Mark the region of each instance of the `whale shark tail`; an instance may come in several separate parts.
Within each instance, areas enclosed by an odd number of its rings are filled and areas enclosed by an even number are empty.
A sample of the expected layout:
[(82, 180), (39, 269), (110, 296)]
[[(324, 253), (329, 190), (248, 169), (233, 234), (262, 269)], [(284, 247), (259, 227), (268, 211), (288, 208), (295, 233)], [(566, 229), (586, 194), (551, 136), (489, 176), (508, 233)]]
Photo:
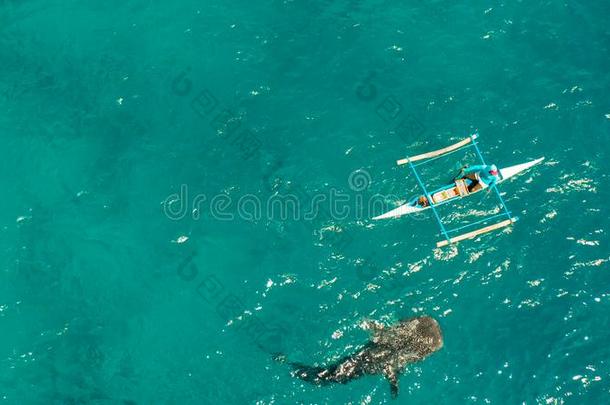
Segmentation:
[(272, 356), (273, 360), (282, 363), (288, 363), (292, 368), (291, 374), (295, 377), (312, 384), (319, 385), (324, 385), (333, 381), (332, 373), (332, 369), (324, 368), (326, 367), (311, 366), (299, 363), (288, 362), (286, 356), (281, 353), (274, 353)]
[[(336, 373), (339, 365), (335, 364), (328, 367), (310, 366), (299, 363), (288, 363), (293, 368), (292, 375), (306, 382), (317, 385), (325, 385), (333, 382), (344, 384), (362, 374), (358, 372), (345, 374)], [(398, 380), (398, 371), (389, 367), (383, 373), (390, 384), (391, 398), (396, 399), (399, 391)], [(282, 355), (277, 358), (273, 358), (278, 361), (286, 362), (286, 357)]]
[(331, 382), (336, 382), (332, 377), (332, 373), (330, 369), (323, 367), (305, 365), (300, 363), (290, 363), (293, 369), (292, 375), (302, 380), (312, 384), (319, 385), (324, 385)]
[(286, 357), (284, 354), (277, 352), (276, 353), (272, 353), (272, 358), (273, 360), (281, 363), (285, 363), (286, 361)]

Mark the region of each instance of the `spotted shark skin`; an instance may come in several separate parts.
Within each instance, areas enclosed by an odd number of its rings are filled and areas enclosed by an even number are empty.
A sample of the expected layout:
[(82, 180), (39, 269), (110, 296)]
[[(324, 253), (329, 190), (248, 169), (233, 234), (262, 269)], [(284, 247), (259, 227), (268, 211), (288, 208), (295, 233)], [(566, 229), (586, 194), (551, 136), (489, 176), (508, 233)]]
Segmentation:
[(372, 330), (371, 340), (355, 353), (326, 366), (310, 366), (298, 363), (289, 363), (293, 368), (292, 375), (313, 384), (320, 385), (326, 385), (332, 383), (339, 383), (343, 384), (365, 375), (382, 375), (389, 381), (392, 397), (396, 398), (398, 394), (398, 378), (408, 364), (420, 361), (443, 347), (443, 338), (438, 322), (433, 318), (425, 316), (404, 319), (393, 325), (387, 326), (377, 323), (366, 323), (367, 327)]

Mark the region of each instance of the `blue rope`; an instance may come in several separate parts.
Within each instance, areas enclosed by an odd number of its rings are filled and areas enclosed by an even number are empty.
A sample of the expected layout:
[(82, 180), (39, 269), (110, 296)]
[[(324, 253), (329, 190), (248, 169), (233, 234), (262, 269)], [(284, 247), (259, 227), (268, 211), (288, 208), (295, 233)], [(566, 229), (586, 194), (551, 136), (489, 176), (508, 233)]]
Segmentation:
[[(495, 191), (495, 192), (505, 212), (509, 219), (511, 218), (510, 212), (507, 207), (495, 183), (490, 187)], [(483, 165), (487, 166), (486, 165), (485, 161), (478, 147), (477, 143), (474, 138), (473, 139), (471, 135), (472, 141), (472, 143)]]
[(425, 195), (435, 216), (443, 234), (450, 243), (450, 238), (440, 217), (437, 211), (434, 206), (431, 196), (428, 192), (424, 184), (420, 178), (415, 167), (412, 162), (408, 159), (409, 166), (413, 171), (417, 180)]

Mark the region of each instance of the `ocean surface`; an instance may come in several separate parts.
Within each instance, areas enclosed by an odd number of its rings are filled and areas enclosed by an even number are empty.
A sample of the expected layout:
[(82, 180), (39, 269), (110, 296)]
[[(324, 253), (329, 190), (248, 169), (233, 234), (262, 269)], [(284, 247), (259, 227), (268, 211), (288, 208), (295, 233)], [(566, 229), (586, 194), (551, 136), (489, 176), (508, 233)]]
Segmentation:
[[(600, 404), (610, 402), (610, 268), (608, 192), (610, 160), (610, 4), (606, 1), (405, 1), (341, 0), (153, 2), (149, 1), (4, 0), (0, 2), (0, 229), (0, 403), (13, 404), (510, 404)], [(518, 221), (515, 226), (443, 249), (434, 248), (442, 236), (432, 213), (385, 221), (370, 219), (420, 193), (414, 176), (395, 160), (444, 147), (478, 131), (484, 158), (502, 168), (544, 156), (544, 163), (501, 185), (502, 196)], [(291, 376), (289, 365), (273, 361), (274, 354), (304, 364), (327, 364), (354, 351), (370, 337), (362, 325), (368, 318), (389, 324), (419, 314), (435, 317), (443, 330), (444, 348), (402, 373), (398, 400), (391, 400), (388, 381), (371, 375), (343, 385), (313, 386)], [(438, 209), (449, 228), (485, 218), (499, 211), (495, 194), (481, 194)], [(430, 188), (445, 184), (463, 164), (478, 162), (472, 152), (462, 151), (422, 166), (421, 177)]]

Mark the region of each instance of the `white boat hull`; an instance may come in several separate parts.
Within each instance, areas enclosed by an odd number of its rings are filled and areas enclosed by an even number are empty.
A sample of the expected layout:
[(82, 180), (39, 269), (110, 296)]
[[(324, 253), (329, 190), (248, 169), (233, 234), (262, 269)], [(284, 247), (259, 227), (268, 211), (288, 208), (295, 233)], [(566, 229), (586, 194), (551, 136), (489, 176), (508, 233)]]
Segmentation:
[(501, 178), (500, 182), (512, 177), (540, 163), (545, 159), (542, 156), (541, 158), (525, 163), (498, 170), (500, 171)]
[[(401, 216), (407, 215), (426, 210), (430, 208), (430, 206), (424, 207), (415, 206), (411, 205), (411, 201), (381, 215), (371, 218), (374, 220), (393, 218), (397, 218)], [(529, 162), (504, 168), (499, 170), (501, 179), (497, 182), (500, 183), (523, 172), (532, 167), (540, 163), (544, 160), (544, 157)], [(482, 189), (487, 187), (485, 185)]]
[(404, 215), (408, 215), (417, 212), (424, 211), (430, 207), (413, 207), (410, 203), (406, 203), (390, 211), (378, 216), (372, 218), (373, 220), (377, 220), (391, 218), (397, 218)]

